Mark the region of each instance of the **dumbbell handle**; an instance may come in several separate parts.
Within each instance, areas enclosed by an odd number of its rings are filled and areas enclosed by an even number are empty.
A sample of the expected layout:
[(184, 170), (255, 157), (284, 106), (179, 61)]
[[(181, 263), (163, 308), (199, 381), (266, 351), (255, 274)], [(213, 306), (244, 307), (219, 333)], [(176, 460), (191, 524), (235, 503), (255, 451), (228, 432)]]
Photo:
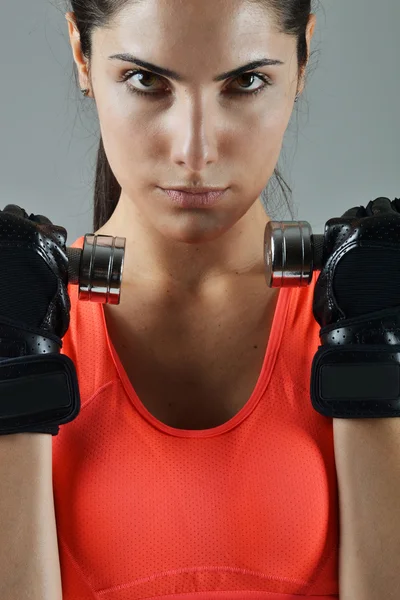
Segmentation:
[(304, 287), (310, 285), (314, 272), (322, 270), (324, 235), (320, 234), (313, 235), (310, 224), (305, 221), (289, 221), (277, 222), (269, 221), (266, 226), (264, 243), (265, 271), (267, 283), (271, 288), (286, 287)]
[(324, 234), (313, 234), (312, 237), (313, 249), (313, 253), (314, 269), (320, 271), (321, 271), (322, 267), (323, 248), (324, 242)]
[(120, 300), (125, 249), (125, 238), (102, 235), (85, 234), (83, 249), (67, 247), (66, 252), (68, 259), (68, 284), (79, 285), (79, 300), (113, 304), (119, 304)]
[(79, 276), (81, 260), (83, 252), (82, 249), (78, 248), (67, 247), (66, 251), (68, 259), (68, 283), (75, 285), (79, 285)]

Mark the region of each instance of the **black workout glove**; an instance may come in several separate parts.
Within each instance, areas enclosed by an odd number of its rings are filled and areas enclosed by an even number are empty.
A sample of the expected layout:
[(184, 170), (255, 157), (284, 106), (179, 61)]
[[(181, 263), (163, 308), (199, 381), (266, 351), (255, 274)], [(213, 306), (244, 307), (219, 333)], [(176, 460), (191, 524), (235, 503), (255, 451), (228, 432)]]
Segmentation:
[[(70, 359), (65, 356), (59, 356), (54, 360), (62, 348), (62, 338), (69, 328), (71, 303), (67, 292), (68, 278), (68, 258), (66, 252), (67, 231), (62, 227), (53, 225), (51, 221), (42, 215), (28, 215), (25, 210), (15, 205), (7, 205), (0, 213), (0, 366), (0, 383), (4, 383), (7, 377), (7, 401), (10, 401), (9, 394), (13, 395), (12, 381), (16, 382), (15, 373), (30, 377), (32, 381), (32, 399), (40, 397), (41, 390), (35, 387), (35, 376), (33, 361), (26, 371), (14, 364), (12, 373), (6, 370), (8, 359), (18, 358), (22, 366), (24, 362), (20, 357), (28, 357), (26, 362), (37, 360), (41, 354), (38, 372), (49, 370), (50, 376), (57, 361), (67, 373), (68, 388), (75, 392), (75, 405), (66, 419), (66, 411), (59, 423), (47, 416), (42, 422), (37, 418), (21, 425), (17, 418), (15, 422), (16, 432), (27, 432), (50, 433), (57, 436), (61, 422), (67, 422), (77, 416), (80, 406), (76, 403), (77, 387), (75, 367)], [(2, 408), (2, 400), (0, 396), (0, 435), (12, 432), (1, 428)], [(45, 365), (43, 355), (47, 357), (49, 366)], [(39, 386), (41, 381), (36, 377)], [(30, 398), (25, 399), (29, 404)]]
[(313, 407), (324, 416), (339, 418), (377, 418), (400, 417), (400, 393), (398, 384), (400, 360), (400, 198), (393, 201), (380, 196), (366, 206), (350, 208), (342, 217), (331, 219), (325, 224), (324, 245), (322, 262), (324, 266), (316, 283), (313, 304), (314, 317), (321, 327), (320, 332), (321, 345), (313, 360), (311, 380), (311, 395)]

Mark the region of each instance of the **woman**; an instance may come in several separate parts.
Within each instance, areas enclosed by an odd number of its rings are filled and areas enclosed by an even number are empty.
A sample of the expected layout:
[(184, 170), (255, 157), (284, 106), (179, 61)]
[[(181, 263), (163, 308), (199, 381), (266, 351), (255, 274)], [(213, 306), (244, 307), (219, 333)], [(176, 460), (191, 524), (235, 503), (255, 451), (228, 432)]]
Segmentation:
[(102, 135), (97, 172), (94, 229), (98, 234), (126, 237), (127, 246), (120, 306), (78, 302), (76, 288), (69, 287), (73, 314), (63, 350), (77, 366), (82, 403), (81, 414), (54, 438), (54, 492), (64, 600), (164, 598), (268, 598), (272, 600), (337, 597), (338, 514), (331, 421), (313, 411), (308, 395), (310, 364), (318, 344), (318, 327), (311, 314), (312, 289), (279, 290), (266, 287), (262, 240), (269, 219), (259, 198), (275, 169), (296, 98), (302, 93), (315, 20), (309, 0), (210, 1), (73, 2), (66, 16), (80, 87), (96, 103)]
[[(71, 289), (72, 315), (63, 350), (77, 366), (82, 405), (80, 416), (54, 439), (54, 493), (64, 600), (164, 598), (251, 598), (333, 597), (337, 594), (337, 516), (332, 424), (310, 407), (308, 384), (311, 360), (318, 344), (318, 327), (311, 315), (312, 290), (279, 290), (266, 287), (262, 239), (268, 218), (259, 197), (274, 172), (296, 97), (301, 95), (315, 22), (309, 0), (167, 2), (160, 0), (109, 2), (89, 1), (73, 1), (66, 17), (80, 86), (88, 98), (94, 98), (101, 127), (94, 229), (98, 234), (126, 237), (127, 246), (121, 302), (118, 306), (78, 303), (76, 289)], [(316, 343), (311, 349), (301, 345), (312, 335)]]

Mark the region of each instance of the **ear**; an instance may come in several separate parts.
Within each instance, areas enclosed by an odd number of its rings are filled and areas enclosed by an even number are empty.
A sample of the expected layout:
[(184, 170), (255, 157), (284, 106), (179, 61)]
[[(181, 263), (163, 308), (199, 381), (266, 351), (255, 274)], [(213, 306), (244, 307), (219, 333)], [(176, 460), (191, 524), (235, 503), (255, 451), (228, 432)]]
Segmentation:
[(307, 66), (310, 54), (311, 41), (314, 34), (316, 23), (316, 15), (312, 13), (309, 18), (306, 31), (307, 51), (307, 59), (306, 63), (301, 70), (299, 87), (298, 92), (300, 94), (303, 92), (305, 83), (304, 78), (305, 71)]
[(79, 32), (76, 23), (75, 13), (69, 12), (64, 16), (68, 22), (69, 37), (74, 60), (78, 70), (79, 80), (81, 89), (85, 89), (90, 88), (90, 81), (87, 61), (82, 52)]

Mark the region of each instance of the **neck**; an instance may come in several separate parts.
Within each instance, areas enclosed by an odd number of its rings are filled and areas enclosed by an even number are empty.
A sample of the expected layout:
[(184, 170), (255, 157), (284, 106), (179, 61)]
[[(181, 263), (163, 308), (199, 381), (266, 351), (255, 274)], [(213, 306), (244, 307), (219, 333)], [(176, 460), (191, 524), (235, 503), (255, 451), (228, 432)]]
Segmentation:
[(239, 275), (264, 275), (264, 249), (263, 245), (265, 226), (271, 220), (266, 214), (259, 198), (251, 208), (234, 226), (214, 240), (198, 243), (190, 243), (165, 237), (150, 223), (142, 215), (132, 201), (121, 195), (118, 205), (111, 218), (95, 234), (116, 236), (126, 238), (126, 251), (124, 263), (124, 284), (141, 280), (150, 280), (162, 286), (172, 284), (179, 288), (193, 291), (205, 287), (207, 283), (214, 283), (224, 281), (231, 281)]

